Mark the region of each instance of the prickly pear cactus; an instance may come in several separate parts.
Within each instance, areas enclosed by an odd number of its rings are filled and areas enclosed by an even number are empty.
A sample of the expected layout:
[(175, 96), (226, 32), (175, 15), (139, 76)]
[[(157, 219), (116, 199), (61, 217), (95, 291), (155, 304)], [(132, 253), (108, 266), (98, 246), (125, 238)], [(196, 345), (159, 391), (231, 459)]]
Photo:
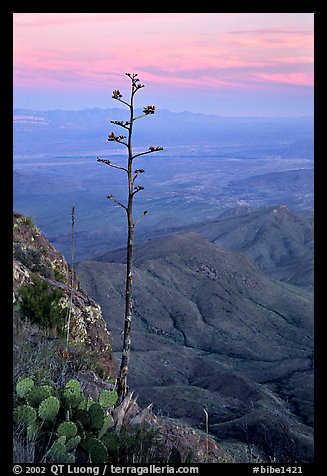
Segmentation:
[(72, 451), (80, 444), (81, 440), (81, 436), (78, 435), (68, 439), (65, 445), (66, 447), (66, 451)]
[(46, 462), (57, 464), (76, 463), (75, 451), (78, 456), (81, 449), (89, 455), (89, 460), (93, 463), (103, 463), (108, 461), (108, 452), (115, 452), (119, 447), (119, 438), (113, 433), (109, 433), (114, 423), (112, 416), (105, 414), (107, 408), (113, 407), (117, 400), (117, 393), (112, 390), (105, 390), (101, 391), (97, 402), (83, 394), (80, 382), (74, 379), (69, 380), (63, 389), (57, 390), (50, 385), (36, 385), (32, 378), (19, 379), (16, 385), (17, 396), (25, 403), (16, 407), (13, 414), (15, 423), (23, 426), (25, 430), (25, 437), (36, 440), (41, 446), (36, 450), (44, 456)]
[(81, 393), (81, 385), (79, 381), (75, 379), (70, 379), (65, 385), (65, 389), (69, 389), (77, 393)]
[(66, 452), (60, 453), (62, 452), (54, 452), (51, 458), (51, 462), (55, 463), (56, 464), (74, 464), (76, 461), (76, 459), (74, 455), (70, 453)]
[(66, 405), (70, 406), (74, 408), (78, 407), (85, 399), (85, 398), (81, 392), (81, 387), (80, 382), (74, 379), (71, 379), (66, 383), (65, 388), (63, 393)]
[(115, 424), (111, 415), (106, 415), (104, 418), (104, 423), (98, 434), (98, 438), (101, 439), (102, 437), (108, 430), (110, 428)]
[(90, 406), (96, 401), (91, 398), (84, 398), (78, 406), (78, 409), (83, 410), (89, 410)]
[(46, 454), (46, 461), (53, 463), (75, 463), (76, 459), (74, 455), (68, 452), (75, 448), (80, 440), (80, 437), (76, 444), (72, 444), (68, 442), (70, 442), (65, 435), (62, 435), (53, 443), (50, 449)]
[(90, 437), (87, 441), (85, 445), (85, 448), (89, 455), (92, 463), (106, 463), (108, 459), (108, 452), (106, 446), (98, 439), (94, 437)]
[(24, 398), (30, 391), (34, 386), (34, 382), (32, 378), (24, 378), (18, 380), (16, 386), (16, 392), (17, 394), (20, 398)]
[(16, 408), (15, 409), (13, 414), (15, 423), (22, 424), (27, 427), (33, 424), (35, 421), (37, 417), (37, 413), (36, 413), (35, 409), (28, 405), (21, 405)]
[(81, 422), (77, 420), (76, 421), (76, 425), (78, 430), (77, 431), (77, 436), (80, 436), (82, 440), (84, 438), (85, 438), (86, 433), (85, 432), (84, 428)]
[(27, 395), (26, 398), (28, 404), (34, 407), (38, 407), (40, 403), (51, 395), (48, 386), (40, 386), (42, 387), (37, 386), (33, 386)]
[(75, 437), (77, 433), (77, 427), (75, 423), (70, 421), (60, 423), (57, 429), (57, 432), (59, 436), (65, 436), (67, 439)]
[(36, 421), (31, 424), (27, 426), (26, 431), (27, 438), (35, 441), (40, 432), (40, 426)]
[(83, 429), (90, 426), (91, 424), (91, 420), (89, 412), (85, 410), (78, 410), (78, 411), (76, 414), (76, 423), (80, 425), (82, 428)]
[(107, 408), (112, 407), (116, 403), (118, 399), (118, 395), (116, 391), (114, 390), (102, 390), (99, 395), (99, 403), (102, 407)]
[(96, 429), (94, 430), (99, 430), (103, 427), (104, 421), (104, 411), (100, 404), (96, 403), (95, 403), (90, 406), (89, 410), (89, 414), (91, 422), (91, 428)]
[(41, 419), (46, 421), (53, 422), (54, 422), (56, 418), (60, 408), (60, 403), (59, 399), (53, 396), (51, 396), (41, 402), (38, 409), (38, 414)]
[(61, 451), (65, 449), (65, 445), (67, 438), (66, 436), (62, 435), (63, 436), (59, 436), (52, 445), (50, 449), (50, 451)]

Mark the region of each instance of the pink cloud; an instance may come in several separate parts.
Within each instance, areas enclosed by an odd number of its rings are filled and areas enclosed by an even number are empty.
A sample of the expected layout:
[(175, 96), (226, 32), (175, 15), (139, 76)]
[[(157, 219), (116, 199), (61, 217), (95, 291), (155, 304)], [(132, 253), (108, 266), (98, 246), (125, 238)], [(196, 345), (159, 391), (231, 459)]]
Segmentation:
[(287, 56), (285, 57), (275, 57), (271, 58), (271, 61), (276, 63), (285, 64), (308, 64), (312, 65), (314, 62), (314, 58), (311, 56), (297, 56), (291, 57)]
[[(293, 16), (290, 20), (290, 27), (272, 26), (273, 20), (285, 23), (286, 17), (272, 17), (279, 14), (197, 14), (116, 13), (112, 14), (84, 13), (58, 13), (18, 14), (14, 15), (14, 75), (16, 87), (31, 87), (67, 89), (74, 88), (99, 89), (115, 81), (117, 75), (128, 70), (143, 73), (144, 80), (151, 81), (160, 86), (170, 85), (178, 88), (195, 87), (254, 89), (260, 80), (261, 87), (269, 88), (272, 83), (307, 86), (312, 83), (312, 74), (305, 70), (313, 61), (313, 35), (311, 30), (297, 27)], [(254, 28), (255, 24), (263, 24), (264, 28)]]
[(298, 86), (313, 87), (313, 74), (307, 73), (268, 73), (258, 72), (255, 76), (259, 79), (270, 82), (275, 83), (279, 83)]

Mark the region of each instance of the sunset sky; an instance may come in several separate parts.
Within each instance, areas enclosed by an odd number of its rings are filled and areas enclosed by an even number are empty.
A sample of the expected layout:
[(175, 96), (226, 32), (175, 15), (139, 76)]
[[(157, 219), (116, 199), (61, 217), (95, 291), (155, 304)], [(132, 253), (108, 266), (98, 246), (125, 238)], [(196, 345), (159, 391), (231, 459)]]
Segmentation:
[(14, 107), (36, 109), (79, 109), (100, 107), (105, 109), (118, 106), (111, 96), (112, 90), (118, 88), (126, 94), (130, 83), (124, 72), (136, 72), (146, 87), (139, 94), (140, 105), (155, 104), (160, 108), (176, 111), (187, 111), (230, 116), (297, 116), (313, 114), (313, 49), (314, 13), (14, 13)]

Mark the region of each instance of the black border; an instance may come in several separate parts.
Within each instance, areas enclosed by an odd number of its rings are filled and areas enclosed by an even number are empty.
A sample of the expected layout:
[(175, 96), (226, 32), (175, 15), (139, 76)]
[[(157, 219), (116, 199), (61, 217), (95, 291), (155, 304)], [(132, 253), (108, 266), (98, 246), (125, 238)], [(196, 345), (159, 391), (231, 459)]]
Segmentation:
[[(2, 418), (7, 420), (8, 424), (2, 425), (2, 449), (0, 458), (12, 475), (12, 370), (13, 366), (12, 357), (13, 338), (12, 333), (12, 224), (13, 198), (13, 131), (12, 127), (13, 105), (13, 13), (21, 11), (26, 12), (28, 6), (29, 12), (44, 12), (46, 5), (50, 12), (70, 12), (76, 9), (77, 4), (64, 3), (48, 4), (32, 2), (22, 4), (15, 2), (11, 6), (7, 5), (1, 9), (1, 35), (2, 39), (1, 70), (2, 93), (1, 112), (2, 119), (0, 131), (3, 136), (1, 143), (4, 148), (1, 171), (1, 244), (3, 259), (1, 266), (1, 280), (2, 302), (6, 304), (2, 308), (1, 330), (2, 338), (0, 347), (3, 352), (2, 390), (0, 394), (0, 403), (5, 414)], [(304, 474), (311, 474), (324, 463), (324, 428), (322, 418), (324, 411), (322, 399), (324, 394), (323, 359), (324, 354), (322, 350), (325, 335), (323, 332), (321, 310), (322, 306), (321, 297), (324, 293), (322, 254), (324, 247), (322, 232), (324, 228), (324, 202), (320, 194), (323, 186), (324, 177), (321, 166), (325, 153), (319, 150), (322, 146), (320, 117), (322, 100), (322, 82), (325, 76), (322, 70), (322, 31), (326, 20), (322, 9), (316, 8), (313, 3), (302, 5), (298, 2), (291, 8), (283, 2), (274, 2), (273, 9), (279, 11), (288, 8), (288, 13), (312, 12), (315, 16), (315, 85), (314, 89), (315, 123), (315, 170), (314, 177), (315, 195), (314, 199), (315, 213), (315, 292), (315, 393), (315, 458), (313, 464), (300, 464)], [(253, 464), (224, 464), (218, 467), (219, 474), (238, 473), (243, 475), (252, 473)], [(146, 3), (142, 1), (139, 5), (135, 2), (132, 6), (138, 5), (144, 12), (153, 10), (153, 4), (146, 10)], [(92, 2), (93, 10), (102, 12), (104, 4)], [(204, 474), (209, 464), (199, 464), (199, 474)], [(177, 8), (177, 12), (183, 12), (183, 7), (179, 8), (175, 1), (172, 10)], [(165, 2), (163, 7), (170, 12), (169, 3)], [(122, 10), (129, 6), (122, 3), (118, 7)], [(262, 2), (255, 11), (262, 11)], [(231, 6), (238, 12), (237, 6), (234, 2)], [(272, 464), (274, 468), (285, 466)], [(134, 14), (143, 14), (138, 9)], [(213, 9), (208, 4), (208, 11)], [(246, 5), (251, 9), (253, 5)], [(263, 467), (270, 466), (264, 463)], [(271, 10), (267, 4), (268, 12)]]

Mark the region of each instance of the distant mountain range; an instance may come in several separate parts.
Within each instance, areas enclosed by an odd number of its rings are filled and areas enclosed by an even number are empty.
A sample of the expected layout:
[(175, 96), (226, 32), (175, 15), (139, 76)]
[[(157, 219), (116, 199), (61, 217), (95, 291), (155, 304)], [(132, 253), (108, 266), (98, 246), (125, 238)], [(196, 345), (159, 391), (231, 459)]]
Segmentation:
[[(166, 146), (216, 144), (218, 140), (221, 145), (231, 144), (235, 145), (246, 142), (249, 147), (249, 155), (253, 154), (259, 140), (261, 148), (264, 145), (267, 151), (273, 147), (273, 152), (276, 153), (276, 141), (279, 145), (279, 155), (294, 156), (313, 160), (313, 117), (288, 118), (236, 117), (224, 117), (217, 115), (198, 114), (189, 112), (177, 113), (159, 109), (154, 115), (138, 122), (134, 141), (134, 145), (162, 145)], [(111, 108), (113, 109), (88, 109), (77, 111), (54, 110), (46, 111), (37, 111), (22, 109), (15, 109), (13, 118), (14, 122), (14, 148), (16, 153), (43, 151), (45, 147), (55, 147), (54, 138), (58, 146), (64, 144), (67, 150), (84, 150), (85, 145), (99, 148), (99, 144), (105, 140), (111, 130), (117, 130), (117, 126), (110, 124), (111, 120), (127, 120), (127, 109)]]
[[(195, 425), (202, 426), (204, 407), (210, 412), (210, 430), (221, 440), (234, 438), (263, 446), (267, 452), (294, 452), (304, 461), (312, 458), (312, 424), (313, 420), (312, 399), (312, 294), (299, 288), (270, 279), (244, 254), (219, 248), (197, 233), (187, 232), (147, 241), (137, 245), (135, 253), (135, 277), (133, 337), (130, 377), (131, 387), (140, 393), (143, 403), (153, 402), (164, 414), (182, 418)], [(114, 350), (120, 350), (124, 295), (124, 250), (104, 254), (91, 261), (83, 261), (78, 264), (77, 272), (83, 288), (100, 303), (114, 337)], [(263, 435), (270, 433), (270, 443)]]

